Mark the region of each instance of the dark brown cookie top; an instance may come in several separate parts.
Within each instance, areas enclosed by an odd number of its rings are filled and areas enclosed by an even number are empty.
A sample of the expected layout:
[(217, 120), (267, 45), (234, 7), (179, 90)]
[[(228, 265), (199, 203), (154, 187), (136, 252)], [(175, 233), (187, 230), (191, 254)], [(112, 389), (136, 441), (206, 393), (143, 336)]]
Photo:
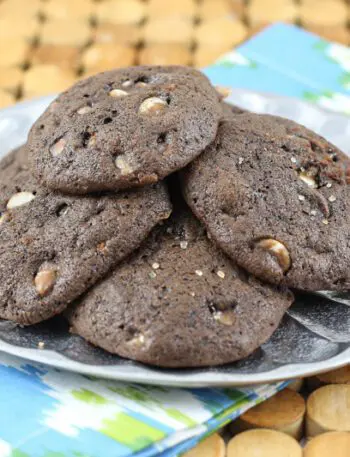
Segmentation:
[(24, 147), (17, 152), (13, 152), (0, 163), (0, 318), (13, 320), (21, 324), (31, 324), (41, 321), (61, 312), (70, 302), (84, 292), (134, 249), (137, 248), (156, 224), (170, 215), (171, 207), (165, 186), (160, 184), (130, 192), (102, 194), (94, 196), (76, 197), (65, 195), (50, 191), (40, 186), (29, 171)]
[(154, 230), (151, 236), (141, 248), (126, 261), (119, 265), (111, 275), (92, 290), (76, 305), (69, 310), (69, 318), (73, 331), (94, 344), (119, 355), (149, 364), (168, 367), (190, 367), (215, 365), (230, 362), (245, 357), (267, 340), (278, 325), (284, 313), (292, 301), (292, 294), (261, 283), (240, 269), (209, 241), (204, 230), (190, 213), (177, 214), (165, 225)]
[(268, 115), (243, 114), (222, 124), (215, 142), (183, 172), (183, 189), (187, 202), (209, 231), (212, 237), (227, 254), (249, 272), (266, 281), (273, 283), (283, 283), (291, 287), (310, 290), (333, 289), (346, 289), (350, 287), (350, 188), (349, 184), (350, 170), (348, 157), (324, 139), (300, 125), (288, 120)]
[(218, 94), (204, 75), (193, 69), (177, 66), (143, 66), (115, 70), (99, 74), (79, 82), (56, 99), (34, 125), (29, 135), (28, 148), (32, 157), (33, 171), (42, 183), (53, 189), (75, 194), (135, 187), (153, 183), (188, 164), (215, 138), (221, 111)]

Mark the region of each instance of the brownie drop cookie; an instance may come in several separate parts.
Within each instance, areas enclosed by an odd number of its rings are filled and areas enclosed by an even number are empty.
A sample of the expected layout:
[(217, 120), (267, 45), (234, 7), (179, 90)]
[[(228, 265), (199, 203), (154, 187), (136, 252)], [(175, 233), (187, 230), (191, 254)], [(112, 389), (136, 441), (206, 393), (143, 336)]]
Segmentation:
[(15, 321), (21, 324), (33, 324), (59, 313), (74, 299), (84, 292), (141, 243), (155, 225), (170, 215), (171, 207), (166, 189), (162, 183), (131, 192), (113, 193), (81, 197), (65, 195), (50, 191), (38, 185), (29, 170), (24, 148), (20, 148), (17, 152), (13, 152), (0, 163), (0, 317)]
[(234, 265), (232, 261), (209, 241), (204, 230), (190, 213), (175, 216), (165, 225), (155, 229), (143, 246), (126, 261), (120, 264), (110, 276), (90, 291), (73, 307), (68, 310), (68, 315), (73, 331), (94, 344), (118, 355), (153, 365), (168, 367), (190, 367), (214, 365), (231, 362), (245, 357), (267, 340), (278, 325), (284, 313), (293, 301), (291, 293), (261, 283)]
[(106, 190), (113, 190), (141, 186), (155, 182), (183, 167), (200, 154), (205, 147), (214, 140), (221, 114), (219, 96), (204, 75), (193, 69), (178, 66), (160, 67), (145, 66), (120, 69), (102, 73), (79, 82), (56, 99), (34, 125), (29, 135), (28, 148), (32, 157), (33, 171), (42, 183), (55, 190), (77, 194)]
[(268, 282), (309, 290), (334, 289), (348, 289), (350, 285), (350, 162), (344, 154), (324, 139), (295, 122), (268, 115), (242, 114), (222, 123), (215, 142), (183, 172), (183, 189), (186, 200), (195, 213), (206, 226), (215, 242), (234, 260), (252, 274)]

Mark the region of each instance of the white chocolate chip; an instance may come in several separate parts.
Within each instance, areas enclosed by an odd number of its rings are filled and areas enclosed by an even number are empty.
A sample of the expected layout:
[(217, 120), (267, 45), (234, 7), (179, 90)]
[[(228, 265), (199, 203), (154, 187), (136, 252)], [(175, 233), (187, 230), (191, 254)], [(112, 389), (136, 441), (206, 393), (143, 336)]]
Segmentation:
[(152, 264), (152, 268), (156, 270), (159, 269), (160, 266), (159, 263), (155, 262)]
[(301, 201), (305, 201), (305, 196), (301, 195), (298, 195), (298, 199)]
[(326, 186), (327, 188), (331, 188), (332, 187), (332, 183), (327, 183)]
[(219, 86), (216, 86), (215, 88), (219, 95), (220, 99), (224, 99), (230, 96), (232, 92), (231, 88)]
[(38, 348), (40, 349), (44, 349), (45, 345), (45, 343), (41, 341), (38, 343)]
[(94, 132), (89, 139), (88, 142), (87, 146), (89, 147), (93, 147), (96, 143), (96, 135)]
[(306, 184), (310, 187), (315, 188), (319, 187), (318, 186), (313, 176), (310, 175), (305, 172), (301, 172), (299, 175), (299, 178)]
[(327, 199), (331, 202), (335, 202), (336, 201), (336, 197), (333, 195), (332, 195)]
[(326, 219), (323, 219), (322, 222), (324, 225), (328, 225), (329, 223), (330, 222)]
[(114, 89), (109, 92), (109, 96), (116, 98), (120, 98), (128, 95), (128, 93), (126, 91), (118, 89)]
[(129, 341), (128, 344), (134, 345), (136, 346), (140, 346), (144, 345), (145, 341), (145, 336), (143, 334), (139, 334)]
[(292, 163), (295, 163), (293, 164), (297, 163), (297, 159), (293, 157), (290, 158), (292, 159), (290, 159)]
[(130, 165), (122, 156), (118, 156), (115, 161), (115, 163), (116, 167), (120, 169), (121, 173), (122, 176), (127, 175), (132, 173), (133, 171), (132, 167)]
[(80, 115), (86, 114), (92, 111), (93, 109), (93, 108), (87, 105), (85, 106), (84, 106), (78, 109), (77, 113)]
[(243, 157), (239, 157), (238, 162), (240, 166), (244, 161), (244, 158)]
[(122, 83), (122, 87), (127, 88), (131, 86), (132, 84), (133, 83), (129, 80), (127, 80)]
[(56, 271), (51, 269), (52, 270), (43, 270), (38, 272), (34, 280), (34, 282), (36, 290), (40, 296), (44, 296), (53, 288), (56, 278)]
[(184, 250), (187, 249), (188, 245), (188, 242), (186, 241), (181, 241), (180, 244), (180, 248)]
[(56, 157), (62, 153), (64, 149), (66, 144), (66, 140), (63, 138), (61, 138), (55, 142), (50, 148), (50, 152), (53, 157)]
[(290, 255), (286, 247), (280, 242), (274, 239), (262, 239), (256, 244), (260, 247), (268, 251), (277, 258), (279, 264), (285, 273), (290, 267), (291, 263)]
[(222, 279), (226, 278), (225, 277), (225, 273), (221, 270), (218, 270), (217, 272), (217, 276), (221, 278)]
[(148, 85), (147, 83), (143, 81), (138, 81), (140, 82), (137, 82), (135, 86), (140, 88), (145, 87)]
[(200, 270), (196, 270), (195, 273), (197, 275), (201, 277), (203, 274), (204, 273)]
[(213, 315), (214, 319), (224, 325), (229, 325), (227, 326), (233, 325), (235, 321), (235, 317), (233, 313), (232, 312), (228, 312), (216, 311)]
[(12, 209), (26, 204), (33, 200), (35, 197), (33, 193), (24, 191), (26, 192), (19, 192), (13, 195), (9, 200), (7, 204), (7, 209)]
[(145, 99), (141, 104), (139, 108), (139, 113), (142, 114), (152, 113), (157, 114), (162, 111), (164, 110), (167, 105), (167, 103), (163, 100), (157, 97), (150, 97), (152, 98)]

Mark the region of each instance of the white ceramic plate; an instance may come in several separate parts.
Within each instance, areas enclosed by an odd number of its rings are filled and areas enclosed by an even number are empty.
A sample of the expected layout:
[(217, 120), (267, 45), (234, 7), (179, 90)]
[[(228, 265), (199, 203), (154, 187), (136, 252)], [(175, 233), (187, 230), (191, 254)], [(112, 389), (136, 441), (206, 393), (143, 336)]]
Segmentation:
[[(113, 356), (91, 346), (78, 337), (69, 334), (65, 322), (59, 318), (30, 328), (21, 328), (7, 321), (0, 321), (0, 350), (15, 355), (57, 367), (90, 375), (125, 381), (153, 384), (193, 387), (256, 384), (309, 375), (337, 368), (350, 363), (350, 293), (325, 293), (300, 295), (271, 339), (251, 356), (244, 360), (229, 365), (205, 369), (169, 370), (153, 368)], [(316, 131), (350, 154), (350, 118), (329, 112), (303, 101), (266, 94), (256, 93), (237, 89), (233, 91), (229, 101), (249, 110), (280, 115), (297, 121)], [(54, 97), (46, 97), (25, 103), (0, 111), (0, 157), (13, 148), (24, 143), (30, 126)], [(45, 349), (38, 349), (38, 342), (45, 343)]]

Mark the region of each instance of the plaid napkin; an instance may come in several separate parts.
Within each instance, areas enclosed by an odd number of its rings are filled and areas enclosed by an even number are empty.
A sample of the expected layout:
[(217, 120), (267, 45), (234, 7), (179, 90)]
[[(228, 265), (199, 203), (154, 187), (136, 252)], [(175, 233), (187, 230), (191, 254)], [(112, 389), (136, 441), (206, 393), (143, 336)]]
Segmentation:
[[(252, 388), (219, 389), (180, 389), (121, 383), (66, 372), (32, 363), (0, 353), (0, 457), (122, 457), (126, 456), (149, 457), (157, 455), (169, 457), (177, 456), (194, 446), (202, 439), (251, 407), (272, 395), (288, 383), (280, 383)], [(282, 94), (305, 99), (335, 111), (350, 113), (350, 51), (343, 46), (326, 42), (315, 36), (292, 26), (278, 24), (269, 28), (237, 49), (220, 58), (214, 65), (204, 70), (214, 84)]]

